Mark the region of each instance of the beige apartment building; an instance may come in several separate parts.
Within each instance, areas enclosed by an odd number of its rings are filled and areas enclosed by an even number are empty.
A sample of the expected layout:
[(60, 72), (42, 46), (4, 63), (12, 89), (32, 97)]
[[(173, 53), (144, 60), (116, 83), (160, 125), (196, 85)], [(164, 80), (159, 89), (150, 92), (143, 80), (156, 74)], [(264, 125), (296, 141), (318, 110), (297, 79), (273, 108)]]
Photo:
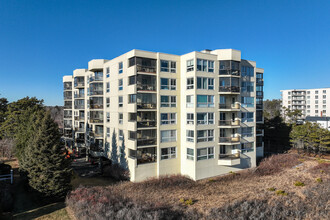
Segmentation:
[(233, 49), (222, 49), (220, 50), (207, 50), (180, 55), (175, 55), (137, 50), (133, 50), (111, 60), (91, 60), (88, 64), (88, 69), (78, 69), (73, 71), (73, 76), (63, 76), (64, 90), (64, 134), (67, 146), (77, 149), (86, 149), (91, 156), (104, 156), (116, 162), (126, 161), (130, 172), (131, 181), (141, 181), (151, 177), (158, 177), (162, 175), (181, 174), (197, 180), (256, 166), (256, 159), (263, 156), (263, 114), (263, 69), (256, 67), (256, 62), (241, 59), (241, 52)]
[(318, 88), (316, 89), (301, 89), (281, 90), (282, 104), (282, 113), (284, 117), (284, 112), (283, 107), (287, 108), (291, 110), (301, 110), (302, 114), (300, 118), (302, 122), (307, 116), (318, 117), (325, 117), (330, 116), (330, 88)]

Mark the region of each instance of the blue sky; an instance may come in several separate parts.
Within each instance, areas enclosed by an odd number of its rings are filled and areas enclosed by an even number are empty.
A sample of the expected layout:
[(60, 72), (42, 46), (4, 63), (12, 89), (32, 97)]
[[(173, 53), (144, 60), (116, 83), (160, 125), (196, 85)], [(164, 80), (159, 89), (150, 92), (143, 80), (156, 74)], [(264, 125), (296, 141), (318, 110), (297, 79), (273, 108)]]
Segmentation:
[(167, 53), (180, 54), (207, 49), (232, 48), (242, 50), (242, 58), (257, 61), (257, 66), (265, 68), (265, 99), (280, 98), (280, 89), (330, 87), (329, 55), (330, 43), (330, 0), (264, 0), (256, 1), (252, 0), (184, 1), (89, 1), (79, 0), (75, 1), (65, 0), (32, 1), (22, 0), (0, 0), (0, 94), (12, 101), (27, 96), (34, 96), (44, 99), (46, 105), (63, 105), (62, 76), (69, 74), (76, 68), (87, 68), (88, 60), (102, 58), (111, 59), (134, 48)]

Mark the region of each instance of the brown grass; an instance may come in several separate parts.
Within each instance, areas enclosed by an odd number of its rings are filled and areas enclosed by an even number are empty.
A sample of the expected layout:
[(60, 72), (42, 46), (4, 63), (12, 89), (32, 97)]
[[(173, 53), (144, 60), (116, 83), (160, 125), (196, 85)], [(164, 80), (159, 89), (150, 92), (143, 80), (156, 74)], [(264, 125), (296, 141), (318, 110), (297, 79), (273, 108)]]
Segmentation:
[[(105, 188), (110, 192), (115, 192), (120, 194), (123, 198), (128, 199), (135, 204), (148, 204), (149, 207), (171, 207), (175, 209), (181, 208), (187, 211), (194, 211), (206, 215), (213, 210), (219, 211), (219, 207), (225, 207), (229, 204), (240, 204), (240, 201), (251, 201), (249, 205), (259, 204), (261, 200), (271, 205), (276, 206), (277, 201), (284, 205), (286, 201), (285, 198), (290, 198), (294, 204), (307, 198), (309, 190), (319, 187), (323, 184), (329, 184), (329, 172), (328, 165), (320, 164), (315, 160), (305, 159), (303, 163), (297, 159), (300, 158), (296, 155), (287, 154), (274, 156), (263, 161), (257, 169), (244, 170), (233, 175), (231, 174), (214, 178), (202, 180), (196, 182), (182, 176), (174, 176), (162, 177), (158, 179), (153, 179), (139, 183), (124, 182)], [(271, 188), (285, 191), (286, 196), (278, 196)], [(194, 202), (188, 206), (182, 204), (182, 199), (190, 199)], [(305, 187), (296, 187), (294, 184), (298, 181), (305, 183)], [(322, 178), (322, 184), (315, 181), (318, 178)], [(293, 167), (299, 164), (299, 170)], [(323, 174), (318, 170), (323, 169)]]

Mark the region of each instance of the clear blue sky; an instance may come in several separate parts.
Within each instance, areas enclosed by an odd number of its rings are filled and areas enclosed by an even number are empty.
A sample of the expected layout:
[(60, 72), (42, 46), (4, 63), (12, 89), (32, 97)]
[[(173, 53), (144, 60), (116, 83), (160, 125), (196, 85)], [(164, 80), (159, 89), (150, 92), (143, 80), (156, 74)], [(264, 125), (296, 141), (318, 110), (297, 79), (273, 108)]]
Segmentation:
[(256, 1), (252, 0), (184, 1), (119, 1), (49, 0), (45, 1), (9, 0), (0, 0), (0, 94), (12, 101), (27, 96), (34, 96), (44, 99), (46, 105), (62, 105), (62, 76), (69, 74), (76, 68), (87, 68), (88, 60), (100, 58), (111, 59), (132, 49), (140, 49), (178, 54), (205, 49), (215, 49), (230, 48), (242, 50), (242, 58), (257, 61), (257, 65), (265, 69), (265, 99), (280, 98), (280, 89), (301, 88), (330, 87), (330, 0), (264, 0)]

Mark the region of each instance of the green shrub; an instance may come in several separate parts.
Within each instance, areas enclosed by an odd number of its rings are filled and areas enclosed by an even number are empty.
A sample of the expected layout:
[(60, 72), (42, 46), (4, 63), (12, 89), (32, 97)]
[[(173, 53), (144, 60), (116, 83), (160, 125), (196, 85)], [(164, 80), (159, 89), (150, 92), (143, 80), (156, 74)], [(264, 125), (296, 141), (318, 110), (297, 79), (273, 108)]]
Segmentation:
[(296, 186), (305, 186), (305, 184), (303, 182), (297, 181), (293, 184)]
[(320, 178), (318, 178), (315, 180), (319, 183), (323, 182), (324, 181)]
[(180, 198), (179, 202), (181, 203), (185, 203), (185, 199), (184, 198)]
[(275, 192), (276, 194), (277, 195), (287, 196), (288, 195), (285, 191), (281, 190), (278, 190)]
[(185, 204), (189, 206), (194, 204), (193, 200), (191, 199), (187, 199), (185, 202)]
[(209, 179), (208, 182), (215, 182), (215, 179)]
[(273, 187), (266, 189), (269, 191), (273, 191), (277, 190)]

